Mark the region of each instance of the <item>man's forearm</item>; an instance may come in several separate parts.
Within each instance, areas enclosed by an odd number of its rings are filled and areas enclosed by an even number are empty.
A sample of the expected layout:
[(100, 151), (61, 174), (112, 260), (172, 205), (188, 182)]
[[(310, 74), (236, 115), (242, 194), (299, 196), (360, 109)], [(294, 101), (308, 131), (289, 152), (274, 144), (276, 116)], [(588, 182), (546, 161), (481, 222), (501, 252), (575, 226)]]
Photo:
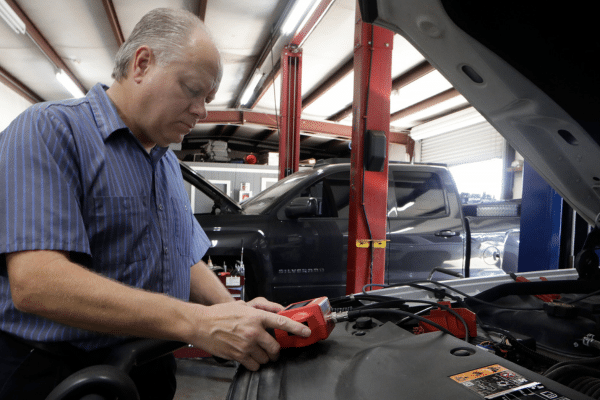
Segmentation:
[(65, 253), (53, 251), (29, 251), (7, 254), (7, 268), (15, 306), (23, 312), (32, 313), (72, 326), (109, 334), (175, 340), (189, 343), (217, 356), (238, 361), (255, 372), (260, 365), (277, 358), (279, 345), (266, 329), (281, 329), (295, 335), (310, 336), (310, 330), (305, 326), (288, 318), (273, 313), (282, 307), (263, 300), (247, 303), (235, 301), (213, 273), (203, 264), (192, 266), (192, 300), (206, 305), (185, 302), (168, 296), (130, 287), (104, 277), (71, 262)]
[(7, 264), (14, 305), (23, 312), (32, 313), (71, 326), (103, 333), (119, 335), (160, 338), (174, 340), (184, 340), (194, 328), (194, 322), (189, 317), (194, 314), (185, 308), (191, 306), (182, 301), (167, 296), (130, 287), (97, 274), (71, 262), (65, 253), (50, 251), (29, 251), (7, 255)]
[(212, 272), (202, 260), (191, 268), (191, 278), (190, 301), (201, 304), (210, 305), (234, 301), (232, 296), (213, 271)]

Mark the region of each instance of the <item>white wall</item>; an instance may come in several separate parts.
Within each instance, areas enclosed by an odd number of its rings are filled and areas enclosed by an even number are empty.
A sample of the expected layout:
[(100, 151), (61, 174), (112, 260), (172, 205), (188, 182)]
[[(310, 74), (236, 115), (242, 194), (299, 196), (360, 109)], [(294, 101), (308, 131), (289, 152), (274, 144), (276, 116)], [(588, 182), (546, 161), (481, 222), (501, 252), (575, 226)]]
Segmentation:
[(0, 131), (4, 130), (9, 125), (12, 120), (30, 106), (32, 104), (16, 93), (5, 85), (0, 83)]
[(389, 161), (396, 161), (409, 162), (410, 160), (408, 155), (406, 152), (406, 146), (404, 145), (399, 144), (395, 143), (390, 143), (389, 148)]

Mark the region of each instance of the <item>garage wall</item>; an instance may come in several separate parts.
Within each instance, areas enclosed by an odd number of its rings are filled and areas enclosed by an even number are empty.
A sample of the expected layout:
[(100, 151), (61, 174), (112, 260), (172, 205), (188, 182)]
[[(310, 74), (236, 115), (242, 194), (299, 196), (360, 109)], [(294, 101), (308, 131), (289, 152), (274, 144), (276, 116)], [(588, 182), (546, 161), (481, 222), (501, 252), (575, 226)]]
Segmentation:
[[(278, 180), (279, 171), (277, 166), (256, 165), (227, 163), (186, 162), (193, 170), (210, 181), (236, 201), (240, 201), (241, 197), (242, 184), (249, 184), (246, 190), (253, 193), (247, 195), (254, 196)], [(186, 182), (186, 188), (188, 191), (194, 212), (199, 213), (210, 212), (213, 203), (209, 199), (196, 189), (192, 191), (190, 185)]]
[(29, 107), (31, 103), (10, 89), (5, 84), (0, 84), (0, 98), (5, 99), (9, 99), (9, 101), (3, 101), (0, 111), (0, 131), (4, 130), (10, 123), (15, 118)]

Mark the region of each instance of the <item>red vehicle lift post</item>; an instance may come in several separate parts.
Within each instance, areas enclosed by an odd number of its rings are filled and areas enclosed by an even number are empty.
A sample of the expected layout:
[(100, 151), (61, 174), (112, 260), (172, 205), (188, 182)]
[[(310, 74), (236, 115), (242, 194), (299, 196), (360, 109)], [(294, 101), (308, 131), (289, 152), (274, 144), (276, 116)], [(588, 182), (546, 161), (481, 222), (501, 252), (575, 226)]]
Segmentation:
[(385, 132), (386, 144), (389, 148), (390, 104), (391, 82), (391, 66), (393, 42), (393, 32), (363, 22), (357, 4), (355, 32), (354, 61), (354, 87), (350, 190), (349, 228), (346, 294), (360, 292), (365, 284), (374, 283), (384, 283), (386, 242), (387, 187), (388, 183), (388, 152), (386, 147), (384, 166), (382, 171), (365, 171), (364, 138), (368, 129)]
[(282, 68), (281, 113), (279, 135), (279, 180), (299, 170), (300, 140), (301, 92), (302, 50), (294, 46), (286, 46), (282, 53), (281, 64)]

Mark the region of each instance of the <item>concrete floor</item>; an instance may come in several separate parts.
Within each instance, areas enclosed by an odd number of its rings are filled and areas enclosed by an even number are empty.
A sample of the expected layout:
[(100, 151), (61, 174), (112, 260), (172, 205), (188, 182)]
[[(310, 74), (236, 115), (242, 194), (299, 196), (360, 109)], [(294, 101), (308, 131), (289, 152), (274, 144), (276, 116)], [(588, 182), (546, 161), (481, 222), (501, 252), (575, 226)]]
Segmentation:
[(196, 359), (177, 359), (177, 389), (174, 400), (225, 400), (231, 383), (236, 370), (237, 364), (232, 362), (228, 362), (223, 364), (218, 363), (212, 358), (198, 358)]

